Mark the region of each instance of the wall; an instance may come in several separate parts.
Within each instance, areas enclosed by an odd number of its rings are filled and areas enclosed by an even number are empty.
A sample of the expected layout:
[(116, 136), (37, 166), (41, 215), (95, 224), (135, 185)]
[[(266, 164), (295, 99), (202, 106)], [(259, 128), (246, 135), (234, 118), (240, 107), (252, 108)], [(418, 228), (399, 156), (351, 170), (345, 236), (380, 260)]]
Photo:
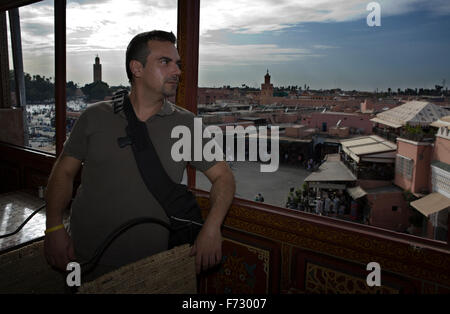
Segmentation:
[(277, 114), (275, 117), (275, 122), (278, 123), (294, 123), (298, 120), (299, 116), (298, 114), (294, 113), (288, 113), (284, 114)]
[[(384, 228), (399, 232), (404, 232), (409, 225), (408, 219), (412, 213), (408, 207), (402, 192), (394, 192), (390, 193), (386, 192), (385, 193), (373, 194), (368, 194), (367, 197), (371, 205), (370, 224), (373, 226)], [(392, 211), (392, 206), (397, 206), (397, 211)]]
[(330, 128), (329, 129), (329, 134), (335, 136), (341, 137), (344, 138), (349, 136), (349, 128), (347, 127), (332, 127)]
[(430, 168), (433, 146), (427, 143), (423, 143), (415, 142), (403, 139), (398, 139), (397, 144), (397, 154), (413, 159), (413, 172), (410, 180), (397, 172), (395, 174), (395, 184), (400, 187), (406, 190), (409, 190), (414, 193), (422, 193), (429, 190)]
[(432, 160), (437, 160), (445, 163), (450, 164), (450, 138), (445, 138), (438, 136), (436, 136), (435, 146), (432, 158)]
[(373, 189), (381, 187), (389, 186), (393, 183), (391, 181), (379, 180), (358, 180), (357, 183), (357, 185), (361, 186), (364, 190)]
[(298, 138), (300, 135), (301, 129), (305, 129), (305, 126), (303, 125), (295, 125), (291, 127), (286, 127), (285, 130), (285, 135), (289, 137), (294, 137)]
[(283, 97), (271, 97), (268, 101), (268, 103), (272, 104), (276, 103), (281, 104), (292, 106), (309, 107), (339, 106), (342, 108), (349, 108), (353, 112), (360, 109), (360, 105), (361, 101), (357, 99), (343, 100), (331, 100), (324, 97), (317, 97), (320, 99), (300, 99), (302, 98), (295, 99), (291, 99)]
[(361, 134), (372, 134), (372, 128), (373, 124), (370, 120), (370, 115), (356, 114), (334, 113), (330, 112), (328, 113), (312, 113), (309, 117), (305, 117), (302, 121), (302, 124), (305, 124), (311, 127), (318, 127), (321, 131), (323, 123), (327, 123), (327, 129), (336, 126), (339, 120), (341, 120), (340, 127), (347, 127), (357, 129), (361, 129)]

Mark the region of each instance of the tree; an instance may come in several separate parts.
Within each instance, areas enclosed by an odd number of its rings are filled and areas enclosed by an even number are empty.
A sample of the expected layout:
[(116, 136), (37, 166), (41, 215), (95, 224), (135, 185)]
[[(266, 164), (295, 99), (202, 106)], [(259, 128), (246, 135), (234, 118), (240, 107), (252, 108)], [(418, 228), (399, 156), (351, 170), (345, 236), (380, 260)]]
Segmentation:
[(77, 84), (72, 81), (68, 81), (66, 85), (66, 96), (69, 97), (74, 97), (76, 94), (77, 89), (79, 88)]
[(111, 94), (108, 84), (102, 81), (98, 81), (90, 84), (86, 84), (85, 86), (81, 88), (82, 92), (87, 96), (87, 101), (103, 100), (106, 96), (110, 96)]
[(25, 82), (25, 87), (26, 97), (27, 101), (31, 101), (32, 102), (50, 100), (54, 98), (54, 84), (50, 82), (50, 80), (44, 76), (36, 75), (31, 76), (27, 73), (24, 74)]

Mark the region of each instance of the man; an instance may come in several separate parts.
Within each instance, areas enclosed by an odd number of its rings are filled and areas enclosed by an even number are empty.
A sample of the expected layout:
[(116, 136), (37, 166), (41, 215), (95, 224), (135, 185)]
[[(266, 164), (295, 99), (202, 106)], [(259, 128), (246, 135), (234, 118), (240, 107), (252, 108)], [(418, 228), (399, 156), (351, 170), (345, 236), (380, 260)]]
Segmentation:
[(323, 203), (322, 199), (318, 199), (316, 202), (316, 206), (315, 210), (316, 214), (321, 215), (322, 215), (323, 211)]
[[(50, 175), (46, 194), (47, 210), (45, 252), (48, 264), (65, 271), (67, 263), (76, 259), (84, 261), (90, 258), (100, 243), (118, 226), (133, 218), (149, 216), (170, 222), (164, 210), (145, 186), (139, 171), (130, 145), (120, 148), (117, 143), (117, 139), (126, 135), (127, 120), (123, 111), (116, 111), (112, 102), (100, 102), (87, 108), (77, 121)], [(180, 183), (188, 161), (175, 162), (170, 154), (172, 145), (177, 139), (171, 138), (171, 130), (177, 125), (185, 125), (193, 129), (193, 114), (168, 102), (167, 98), (175, 95), (181, 72), (179, 55), (175, 46), (176, 40), (174, 34), (161, 31), (153, 31), (136, 35), (128, 46), (126, 54), (126, 71), (131, 84), (129, 100), (138, 119), (146, 124), (149, 135), (165, 171), (174, 182)], [(212, 184), (210, 193), (211, 209), (190, 252), (195, 256), (197, 273), (219, 263), (221, 259), (221, 226), (234, 196), (235, 184), (233, 175), (226, 162), (193, 161), (188, 163), (205, 173)], [(116, 239), (105, 253), (99, 263), (99, 274), (168, 249), (169, 232), (161, 226), (144, 224), (133, 227)], [(73, 180), (83, 163), (81, 183), (73, 203), (70, 221), (70, 234), (62, 227), (62, 212), (72, 197)]]
[(333, 213), (337, 213), (340, 205), (340, 201), (338, 196), (336, 195), (335, 194), (333, 201)]
[(326, 197), (324, 201), (324, 211), (325, 215), (329, 215), (330, 211), (331, 200), (328, 194), (327, 192)]

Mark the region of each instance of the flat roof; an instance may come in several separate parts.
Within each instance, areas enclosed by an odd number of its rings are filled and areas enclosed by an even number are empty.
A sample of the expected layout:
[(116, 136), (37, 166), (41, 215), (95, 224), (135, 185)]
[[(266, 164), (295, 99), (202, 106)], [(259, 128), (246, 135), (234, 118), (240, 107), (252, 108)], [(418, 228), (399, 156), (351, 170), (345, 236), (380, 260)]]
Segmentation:
[(350, 170), (340, 161), (326, 161), (320, 166), (318, 170), (310, 174), (304, 181), (307, 182), (336, 181), (356, 181), (356, 178)]
[(428, 195), (418, 200), (409, 203), (420, 212), (427, 217), (432, 214), (440, 211), (450, 206), (450, 199), (443, 195), (439, 193), (435, 192)]
[(387, 121), (377, 118), (373, 118), (369, 120), (372, 122), (379, 123), (389, 126), (393, 128), (398, 128), (402, 127), (402, 125)]
[(351, 197), (355, 200), (360, 198), (368, 194), (367, 193), (367, 192), (359, 186), (358, 186), (351, 188), (347, 188), (347, 191)]
[(450, 165), (441, 161), (435, 160), (433, 162), (432, 160), (431, 166), (434, 166), (439, 168), (447, 172), (450, 172)]
[(400, 188), (392, 184), (390, 185), (379, 187), (368, 189), (364, 190), (368, 193), (366, 194), (378, 194), (391, 193), (398, 192), (402, 192), (404, 191)]
[(352, 153), (358, 156), (370, 154), (373, 154), (385, 152), (396, 151), (397, 145), (381, 137), (374, 135), (370, 135), (372, 136), (367, 136), (353, 139), (341, 140), (341, 145)]
[[(313, 140), (311, 139), (303, 139), (291, 137), (283, 136), (278, 136), (280, 142), (281, 141), (295, 142), (302, 143), (309, 143)], [(265, 135), (265, 136), (258, 133), (254, 133), (246, 135), (246, 137), (253, 138), (257, 138), (257, 139), (261, 138), (265, 138), (266, 139), (271, 140), (271, 136), (269, 135)]]

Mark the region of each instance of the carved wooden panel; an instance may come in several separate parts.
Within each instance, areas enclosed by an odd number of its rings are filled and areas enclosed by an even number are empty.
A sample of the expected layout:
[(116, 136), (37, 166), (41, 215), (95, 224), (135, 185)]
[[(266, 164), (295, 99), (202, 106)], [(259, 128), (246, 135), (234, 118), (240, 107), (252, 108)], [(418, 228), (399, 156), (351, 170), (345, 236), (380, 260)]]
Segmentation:
[[(368, 274), (365, 268), (368, 263), (377, 261), (381, 266), (385, 286), (380, 290), (375, 290), (371, 292), (396, 293), (421, 293), (447, 291), (450, 287), (450, 253), (443, 243), (388, 231), (377, 228), (355, 224), (309, 214), (299, 213), (271, 206), (251, 203), (247, 201), (235, 200), (225, 220), (225, 227), (241, 231), (235, 235), (243, 234), (251, 238), (263, 239), (276, 245), (280, 253), (279, 292), (284, 293), (304, 293), (309, 291), (305, 288), (305, 283), (333, 276), (334, 280), (340, 279), (338, 286), (344, 292), (364, 292), (359, 287)], [(211, 205), (205, 193), (197, 191), (197, 198), (205, 218)], [(310, 261), (304, 256), (299, 255), (299, 252), (313, 252), (314, 260)], [(233, 240), (242, 243), (252, 243), (248, 239), (244, 240), (239, 236)], [(322, 291), (331, 292), (331, 288), (326, 286)], [(305, 276), (308, 269), (311, 277)], [(432, 284), (428, 289), (426, 283)]]
[[(420, 280), (407, 279), (384, 270), (383, 264), (380, 264), (381, 272), (380, 280), (382, 285), (371, 287), (367, 285), (366, 279), (370, 272), (366, 270), (366, 264), (359, 264), (329, 256), (322, 255), (315, 252), (311, 252), (296, 248), (294, 248), (292, 257), (291, 276), (294, 288), (305, 293), (338, 294), (387, 294), (410, 293), (416, 293), (420, 292)], [(374, 262), (379, 262), (375, 259)]]
[(222, 253), (222, 261), (220, 265), (202, 276), (200, 292), (204, 293), (213, 294), (260, 294), (279, 293), (280, 256), (280, 251), (277, 244), (267, 239), (246, 235), (242, 233), (226, 229), (223, 233), (224, 237)]

